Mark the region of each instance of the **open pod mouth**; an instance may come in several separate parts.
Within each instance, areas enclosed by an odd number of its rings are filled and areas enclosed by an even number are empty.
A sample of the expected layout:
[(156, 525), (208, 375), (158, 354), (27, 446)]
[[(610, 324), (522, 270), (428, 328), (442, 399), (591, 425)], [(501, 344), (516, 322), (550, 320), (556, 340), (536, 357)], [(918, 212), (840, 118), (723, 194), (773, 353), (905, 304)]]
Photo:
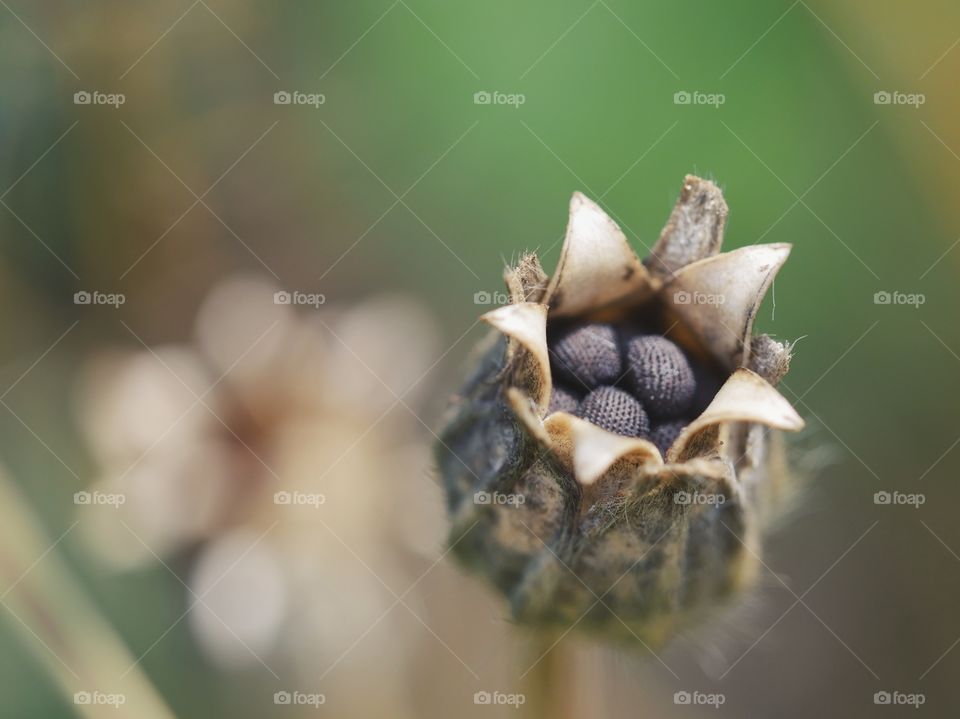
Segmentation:
[(597, 205), (578, 192), (572, 196), (566, 236), (556, 271), (549, 279), (533, 254), (505, 274), (512, 303), (483, 315), (483, 319), (507, 337), (508, 402), (523, 429), (566, 468), (582, 487), (594, 484), (613, 466), (631, 465), (639, 478), (670, 466), (695, 461), (736, 462), (745, 452), (751, 424), (796, 432), (804, 422), (775, 386), (789, 365), (789, 347), (764, 335), (752, 337), (753, 323), (762, 300), (791, 249), (787, 244), (755, 245), (720, 254), (727, 209), (718, 186), (688, 175), (673, 211), (649, 257), (641, 262), (616, 223)]

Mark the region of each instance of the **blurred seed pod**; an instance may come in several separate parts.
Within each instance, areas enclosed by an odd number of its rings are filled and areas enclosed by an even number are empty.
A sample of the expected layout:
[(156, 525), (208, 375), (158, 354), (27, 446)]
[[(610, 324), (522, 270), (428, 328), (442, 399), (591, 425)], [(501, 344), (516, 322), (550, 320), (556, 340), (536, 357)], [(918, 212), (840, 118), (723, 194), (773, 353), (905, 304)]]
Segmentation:
[[(535, 255), (527, 255), (504, 275), (512, 302), (483, 316), (495, 330), (476, 351), (469, 378), (451, 403), (435, 450), (452, 520), (451, 543), (460, 560), (492, 582), (509, 599), (515, 620), (537, 626), (576, 627), (654, 647), (749, 587), (757, 573), (762, 537), (790, 485), (780, 430), (799, 431), (804, 422), (775, 387), (788, 368), (791, 348), (764, 335), (752, 337), (753, 322), (763, 297), (791, 250), (787, 244), (757, 245), (719, 254), (728, 208), (717, 185), (688, 175), (674, 210), (649, 258), (641, 263), (619, 228), (596, 204), (577, 192), (572, 198), (566, 237), (556, 272), (548, 279)], [(659, 363), (670, 372), (683, 371), (683, 399), (699, 412), (680, 423), (673, 419), (641, 437), (614, 433), (573, 414), (570, 401), (551, 401), (555, 379), (551, 369), (555, 328), (573, 322), (642, 325), (670, 338), (695, 364), (699, 395), (691, 398), (689, 374), (673, 360)]]

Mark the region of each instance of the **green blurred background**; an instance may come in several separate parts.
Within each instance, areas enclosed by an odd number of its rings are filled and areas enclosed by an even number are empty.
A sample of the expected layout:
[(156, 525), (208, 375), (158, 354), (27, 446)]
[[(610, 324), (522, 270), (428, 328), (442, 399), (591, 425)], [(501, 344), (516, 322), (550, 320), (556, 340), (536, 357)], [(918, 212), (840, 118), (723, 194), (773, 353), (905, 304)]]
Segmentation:
[[(460, 3), (417, 0), (342, 2), (6, 2), (0, 3), (2, 253), (0, 257), (0, 459), (23, 498), (6, 500), (0, 616), (0, 700), (4, 717), (64, 717), (98, 709), (76, 704), (60, 688), (92, 689), (99, 649), (65, 639), (49, 613), (70, 612), (68, 596), (46, 596), (61, 579), (91, 601), (78, 623), (97, 613), (113, 628), (90, 633), (144, 659), (108, 690), (128, 693), (126, 705), (103, 716), (151, 716), (132, 682), (150, 683), (178, 717), (369, 716), (372, 709), (390, 716), (517, 716), (517, 709), (474, 706), (473, 691), (533, 692), (519, 677), (538, 654), (534, 640), (508, 625), (498, 599), (449, 564), (438, 541), (394, 564), (396, 595), (428, 572), (404, 601), (402, 634), (363, 634), (353, 655), (350, 637), (331, 641), (325, 663), (306, 666), (279, 641), (263, 650), (264, 661), (238, 667), (212, 659), (184, 614), (192, 600), (180, 578), (192, 574), (201, 541), (123, 572), (105, 568), (81, 540), (73, 494), (101, 475), (79, 407), (86, 367), (106, 352), (192, 343), (196, 314), (213, 288), (242, 272), (284, 289), (325, 294), (324, 312), (346, 312), (390, 291), (424, 307), (437, 336), (417, 406), (394, 408), (379, 430), (412, 446), (425, 445), (471, 345), (482, 336), (474, 293), (499, 290), (502, 265), (525, 249), (539, 249), (548, 268), (557, 260), (570, 193), (581, 189), (617, 219), (640, 254), (653, 244), (688, 171), (717, 180), (731, 208), (725, 247), (791, 241), (795, 248), (758, 320), (758, 330), (800, 341), (784, 391), (809, 423), (795, 454), (814, 479), (803, 504), (767, 547), (765, 588), (737, 622), (716, 635), (676, 642), (658, 661), (622, 655), (569, 636), (557, 648), (566, 678), (553, 686), (572, 716), (875, 716), (874, 692), (923, 693), (926, 716), (956, 716), (958, 709), (960, 558), (958, 323), (960, 132), (957, 126), (960, 8), (948, 2), (628, 2), (624, 0)], [(388, 466), (382, 476), (354, 475), (355, 485), (396, 496), (395, 515), (427, 491)], [(674, 691), (723, 692), (721, 710), (674, 705)], [(94, 289), (127, 297), (120, 309), (73, 304), (74, 292)], [(324, 693), (320, 709), (275, 705), (275, 690)], [(874, 504), (878, 490), (924, 494), (921, 508)], [(123, 93), (121, 107), (73, 104), (75, 91)], [(924, 294), (920, 307), (874, 304), (879, 291)], [(277, 91), (323, 93), (321, 105), (276, 105)], [(675, 92), (722, 93), (723, 105), (675, 104)], [(876, 92), (922, 93), (920, 106), (876, 103)], [(478, 91), (523, 95), (521, 106), (474, 103)], [(371, 557), (344, 551), (345, 572), (363, 574)], [(361, 438), (378, 413), (358, 424), (356, 453), (376, 454)], [(330, 533), (302, 540), (336, 544)], [(327, 593), (350, 592), (331, 581)]]

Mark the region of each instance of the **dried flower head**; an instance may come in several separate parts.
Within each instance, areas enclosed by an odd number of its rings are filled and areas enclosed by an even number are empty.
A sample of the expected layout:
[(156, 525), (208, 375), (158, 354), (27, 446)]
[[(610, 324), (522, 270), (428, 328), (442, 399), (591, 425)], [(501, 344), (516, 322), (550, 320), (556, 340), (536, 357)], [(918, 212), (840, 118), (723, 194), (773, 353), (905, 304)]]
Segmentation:
[(577, 192), (572, 198), (567, 233), (557, 270), (549, 279), (533, 254), (505, 273), (512, 302), (483, 316), (496, 330), (479, 350), (472, 375), (452, 403), (436, 451), (453, 521), (451, 540), (460, 559), (492, 581), (509, 598), (515, 619), (538, 626), (582, 627), (655, 646), (696, 617), (749, 587), (756, 572), (761, 538), (788, 486), (782, 439), (774, 430), (800, 430), (804, 422), (775, 388), (789, 366), (789, 347), (765, 335), (752, 337), (752, 324), (763, 297), (790, 250), (786, 244), (757, 245), (719, 254), (728, 207), (712, 182), (688, 175), (677, 204), (651, 255), (641, 263), (617, 225), (595, 204)]
[[(125, 500), (109, 511), (91, 504), (77, 506), (78, 529), (92, 555), (116, 570), (163, 562), (183, 579), (188, 613), (183, 618), (205, 655), (221, 668), (240, 670), (263, 666), (300, 682), (335, 663), (350, 646), (352, 660), (337, 668), (337, 683), (354, 697), (343, 717), (377, 716), (397, 711), (421, 667), (402, 661), (434, 640), (399, 613), (388, 614), (396, 597), (384, 589), (419, 574), (437, 556), (445, 529), (440, 500), (427, 476), (429, 452), (405, 409), (391, 409), (397, 395), (383, 391), (386, 385), (417, 409), (430, 391), (422, 378), (437, 354), (434, 318), (423, 306), (401, 295), (386, 295), (343, 306), (332, 303), (314, 311), (274, 302), (277, 287), (259, 277), (242, 276), (218, 282), (199, 310), (193, 342), (96, 355), (78, 385), (80, 419), (102, 477), (90, 488)], [(372, 673), (386, 678), (374, 693), (363, 691)], [(380, 642), (357, 642), (376, 621)], [(413, 495), (419, 500), (397, 513), (403, 498)]]

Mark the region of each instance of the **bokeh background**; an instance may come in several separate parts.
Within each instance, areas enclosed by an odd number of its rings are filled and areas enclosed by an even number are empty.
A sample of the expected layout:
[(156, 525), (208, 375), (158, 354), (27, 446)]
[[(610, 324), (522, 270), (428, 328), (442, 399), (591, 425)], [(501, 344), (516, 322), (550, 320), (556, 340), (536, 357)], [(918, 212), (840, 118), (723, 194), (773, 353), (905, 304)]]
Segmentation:
[[(0, 535), (0, 714), (13, 717), (522, 716), (593, 716), (913, 716), (916, 708), (875, 706), (876, 691), (923, 695), (926, 716), (957, 716), (960, 661), (959, 449), (960, 139), (956, 77), (960, 69), (960, 8), (949, 2), (630, 2), (623, 0), (261, 2), (213, 0), (153, 2), (0, 1), (0, 329)], [(429, 468), (429, 447), (440, 410), (482, 328), (475, 323), (507, 260), (537, 248), (549, 269), (557, 258), (571, 192), (583, 190), (617, 219), (639, 252), (653, 244), (688, 171), (719, 181), (731, 208), (725, 247), (791, 241), (794, 249), (757, 328), (799, 342), (785, 390), (810, 426), (793, 446), (811, 480), (803, 503), (767, 546), (764, 588), (735, 620), (674, 643), (656, 658), (614, 650), (570, 634), (550, 650), (508, 621), (502, 601), (444, 557), (443, 498)], [(522, 708), (474, 705), (476, 691), (525, 694)], [(677, 691), (723, 694), (721, 708), (675, 705)], [(878, 491), (923, 495), (921, 507), (875, 504)], [(76, 92), (123, 94), (123, 104), (74, 104)], [(123, 304), (75, 304), (76, 292), (122, 295)], [(875, 304), (876, 292), (922, 295), (923, 304)], [(722, 104), (677, 104), (681, 92), (722, 95)], [(312, 104), (275, 104), (276, 92), (323, 95)], [(274, 305), (274, 291), (303, 292), (301, 305)], [(477, 104), (481, 92), (520, 96), (511, 104)]]

